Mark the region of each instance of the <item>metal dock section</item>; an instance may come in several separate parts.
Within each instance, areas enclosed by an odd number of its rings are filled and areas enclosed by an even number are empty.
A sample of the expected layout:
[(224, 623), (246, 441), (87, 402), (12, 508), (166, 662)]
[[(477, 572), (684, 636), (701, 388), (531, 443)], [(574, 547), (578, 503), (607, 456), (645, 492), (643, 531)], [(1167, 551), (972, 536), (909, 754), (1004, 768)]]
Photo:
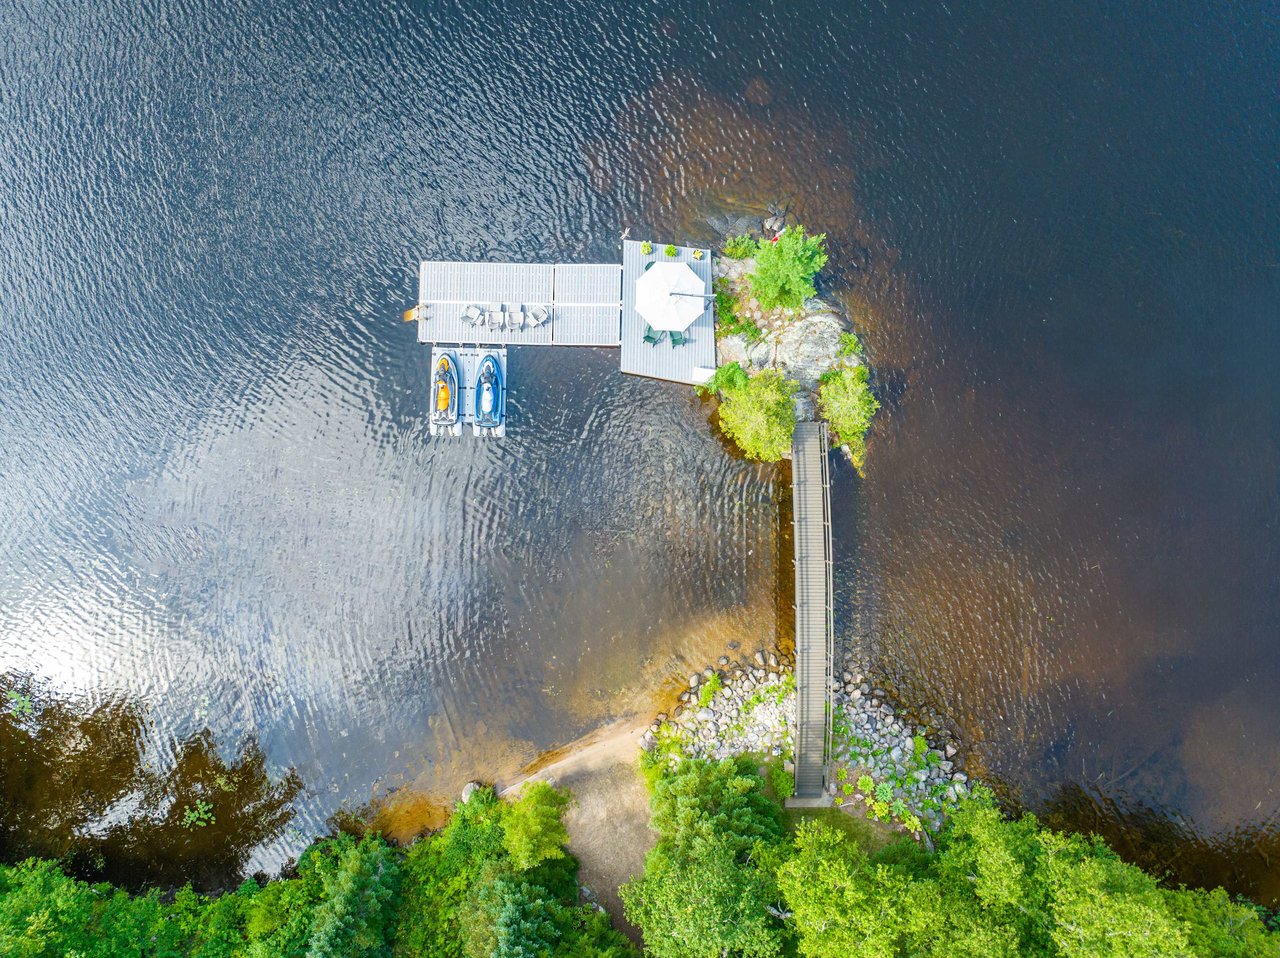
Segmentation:
[(479, 365), (484, 356), (493, 355), (497, 360), (502, 376), (504, 387), (509, 390), (510, 381), (508, 376), (506, 348), (497, 347), (458, 347), (435, 345), (432, 350), (431, 366), (429, 367), (433, 374), (441, 354), (450, 354), (456, 360), (460, 377), (459, 418), (462, 424), (475, 424), (475, 383)]
[[(621, 270), (617, 264), (548, 264), (423, 261), (419, 268), (418, 339), (420, 343), (469, 343), (511, 345), (575, 345), (616, 347), (620, 344)], [(496, 312), (524, 307), (542, 307), (548, 314), (542, 325), (525, 324), (520, 328), (471, 325), (463, 319), (467, 307)]]
[(710, 250), (676, 246), (676, 256), (668, 256), (663, 245), (653, 243), (649, 254), (644, 253), (641, 242), (627, 240), (623, 242), (622, 289), (621, 370), (625, 373), (695, 385), (703, 384), (714, 374), (716, 359), (714, 300), (709, 298), (704, 311), (684, 333), (687, 342), (676, 348), (667, 339), (653, 346), (643, 341), (648, 322), (636, 310), (636, 283), (647, 267), (657, 262), (686, 263), (703, 282), (708, 293), (712, 290), (712, 264)]
[(828, 458), (829, 443), (826, 423), (799, 422), (795, 430), (792, 449), (796, 631), (795, 635), (797, 716), (794, 745), (795, 765), (795, 796), (802, 801), (824, 798), (831, 723), (829, 704), (833, 655), (832, 558)]

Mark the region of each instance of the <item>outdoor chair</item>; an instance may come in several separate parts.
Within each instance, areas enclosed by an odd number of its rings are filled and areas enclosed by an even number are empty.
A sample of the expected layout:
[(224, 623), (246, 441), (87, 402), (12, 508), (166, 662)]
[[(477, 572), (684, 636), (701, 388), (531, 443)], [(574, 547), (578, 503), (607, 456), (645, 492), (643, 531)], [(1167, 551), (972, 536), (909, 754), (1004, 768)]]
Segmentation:
[(465, 325), (472, 326), (477, 325), (477, 321), (481, 319), (483, 315), (482, 311), (474, 305), (467, 305), (462, 312), (461, 320)]
[(523, 312), (518, 310), (508, 308), (506, 315), (506, 325), (509, 330), (516, 331), (522, 329), (524, 322)]
[(670, 331), (670, 337), (671, 343), (673, 347), (682, 346), (688, 342), (688, 337), (684, 335), (684, 333), (677, 331)]
[(503, 324), (503, 315), (499, 309), (494, 308), (489, 310), (487, 314), (488, 318), (488, 325), (493, 328), (500, 329)]
[(547, 319), (547, 312), (546, 308), (540, 305), (534, 305), (526, 308), (526, 317), (528, 324), (532, 327), (539, 327), (545, 323)]
[(646, 324), (646, 329), (644, 337), (644, 342), (648, 344), (652, 347), (663, 341), (667, 335), (667, 331), (655, 331), (652, 326)]

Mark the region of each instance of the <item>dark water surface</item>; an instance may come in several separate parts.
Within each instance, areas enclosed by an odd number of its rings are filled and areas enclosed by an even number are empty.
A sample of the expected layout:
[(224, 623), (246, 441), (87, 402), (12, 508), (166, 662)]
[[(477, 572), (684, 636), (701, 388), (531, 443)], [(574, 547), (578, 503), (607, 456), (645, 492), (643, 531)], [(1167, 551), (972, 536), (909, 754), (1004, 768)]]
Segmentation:
[(129, 767), (217, 767), (196, 740), (207, 726), (233, 770), (214, 772), (277, 807), (262, 772), (301, 780), (294, 829), (268, 837), (244, 867), (278, 864), (336, 811), (404, 781), (445, 795), (469, 775), (504, 773), (608, 719), (643, 709), (654, 689), (733, 643), (772, 641), (778, 614), (781, 473), (725, 457), (703, 406), (683, 388), (620, 377), (612, 351), (527, 349), (512, 353), (514, 429), (506, 442), (432, 442), (421, 427), (427, 359), (396, 315), (412, 298), (419, 257), (608, 261), (622, 227), (678, 240), (712, 240), (708, 218), (780, 201), (833, 239), (832, 288), (854, 307), (884, 396), (865, 481), (837, 472), (839, 629), (894, 685), (961, 728), (979, 767), (1017, 798), (1065, 823), (1105, 829), (1130, 856), (1267, 897), (1280, 895), (1279, 593), (1280, 231), (1277, 7), (1165, 4), (1119, 12), (1045, 7), (532, 3), (405, 6), (20, 4), (0, 0), (0, 672), (42, 696), (128, 714)]

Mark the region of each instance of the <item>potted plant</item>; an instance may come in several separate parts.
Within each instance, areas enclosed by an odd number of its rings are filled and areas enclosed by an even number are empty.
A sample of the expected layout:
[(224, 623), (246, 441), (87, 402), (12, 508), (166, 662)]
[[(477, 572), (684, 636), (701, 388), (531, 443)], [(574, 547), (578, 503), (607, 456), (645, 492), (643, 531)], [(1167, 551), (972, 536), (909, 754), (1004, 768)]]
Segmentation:
[(643, 255), (649, 255), (652, 253), (653, 247), (651, 242), (647, 240), (641, 242), (640, 248)]
[(667, 244), (664, 249), (665, 254), (669, 257), (676, 257), (678, 254), (678, 248), (673, 244)]

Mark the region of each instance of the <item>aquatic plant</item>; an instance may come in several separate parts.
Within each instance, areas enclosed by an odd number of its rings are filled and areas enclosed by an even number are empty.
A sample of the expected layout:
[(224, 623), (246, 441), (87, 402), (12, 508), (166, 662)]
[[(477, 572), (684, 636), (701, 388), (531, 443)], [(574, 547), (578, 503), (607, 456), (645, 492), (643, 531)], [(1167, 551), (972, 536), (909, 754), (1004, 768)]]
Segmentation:
[(676, 257), (678, 254), (678, 248), (673, 244), (668, 244), (663, 248), (667, 257)]
[(28, 696), (15, 690), (7, 690), (6, 697), (10, 714), (16, 717), (23, 717), (30, 716), (34, 710), (32, 699)]
[(215, 823), (216, 819), (213, 813), (211, 804), (202, 800), (197, 800), (194, 806), (188, 804), (184, 807), (182, 819), (183, 826), (187, 828), (204, 827)]
[(753, 292), (764, 309), (799, 309), (806, 300), (816, 294), (812, 279), (826, 262), (825, 234), (807, 236), (802, 226), (785, 228), (773, 241), (759, 243), (755, 256), (755, 271), (747, 277)]
[(723, 245), (723, 253), (726, 258), (737, 259), (747, 259), (755, 255), (757, 248), (757, 241), (750, 236), (744, 234), (728, 238)]
[(868, 372), (865, 366), (841, 367), (830, 370), (821, 377), (818, 393), (818, 403), (821, 413), (828, 421), (834, 433), (833, 442), (847, 444), (855, 467), (861, 472), (864, 466), (866, 449), (865, 438), (873, 417), (880, 407), (868, 384)]

